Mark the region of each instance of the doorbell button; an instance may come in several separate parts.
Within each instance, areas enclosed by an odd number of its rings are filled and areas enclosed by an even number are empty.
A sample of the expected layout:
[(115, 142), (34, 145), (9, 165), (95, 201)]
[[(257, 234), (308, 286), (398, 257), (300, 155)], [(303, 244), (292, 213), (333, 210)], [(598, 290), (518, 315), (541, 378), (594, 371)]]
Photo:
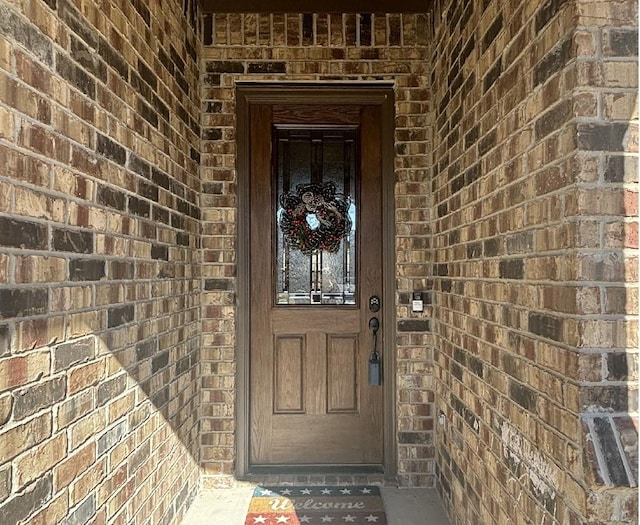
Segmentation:
[(423, 312), (424, 310), (424, 304), (422, 294), (422, 292), (413, 292), (412, 299), (412, 312)]

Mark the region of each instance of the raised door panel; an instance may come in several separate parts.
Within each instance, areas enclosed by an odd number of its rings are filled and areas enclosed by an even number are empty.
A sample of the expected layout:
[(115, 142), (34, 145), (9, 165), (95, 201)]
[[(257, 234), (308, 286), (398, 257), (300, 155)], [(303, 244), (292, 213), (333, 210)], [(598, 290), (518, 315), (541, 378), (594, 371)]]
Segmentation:
[(273, 440), (271, 455), (272, 462), (278, 464), (306, 464), (310, 463), (319, 464), (350, 464), (362, 462), (363, 453), (361, 439), (361, 426), (357, 417), (347, 414), (332, 419), (330, 431), (328, 431), (326, 417), (322, 415), (282, 416), (278, 418), (278, 424), (272, 428)]
[(356, 334), (347, 336), (328, 336), (327, 355), (327, 413), (356, 413), (358, 409), (358, 369), (358, 338)]
[(304, 393), (305, 383), (304, 379), (305, 361), (305, 336), (276, 336), (274, 347), (274, 380), (273, 389), (274, 399), (273, 403), (274, 409), (274, 414), (290, 414), (294, 413), (301, 414), (305, 412), (305, 398)]

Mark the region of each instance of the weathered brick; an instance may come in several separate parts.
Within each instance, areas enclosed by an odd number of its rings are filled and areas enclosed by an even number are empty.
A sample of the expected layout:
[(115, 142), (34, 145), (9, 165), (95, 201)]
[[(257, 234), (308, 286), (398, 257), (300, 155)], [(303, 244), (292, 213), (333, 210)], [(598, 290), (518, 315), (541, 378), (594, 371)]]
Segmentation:
[(205, 64), (205, 71), (208, 73), (245, 73), (245, 67), (242, 62), (214, 61), (207, 61)]
[(7, 464), (0, 468), (0, 504), (7, 499), (11, 493), (12, 483), (12, 468), (11, 464)]
[(525, 275), (524, 270), (524, 260), (520, 259), (512, 259), (510, 260), (500, 261), (499, 266), (499, 272), (500, 278), (507, 279), (523, 279)]
[(52, 430), (52, 417), (50, 413), (44, 413), (44, 414), (18, 425), (7, 429), (2, 430), (0, 442), (0, 462), (4, 463), (48, 438), (51, 434)]
[(98, 485), (105, 479), (107, 472), (107, 463), (105, 458), (101, 458), (93, 465), (88, 469), (77, 479), (72, 483), (69, 493), (69, 501), (70, 505), (75, 506), (90, 494), (95, 492)]
[(66, 521), (67, 523), (76, 525), (84, 525), (90, 522), (91, 518), (96, 514), (96, 496), (92, 493), (69, 515)]
[(86, 23), (86, 21), (78, 11), (66, 0), (58, 0), (58, 10), (61, 20), (91, 48), (96, 50), (98, 41), (98, 32), (91, 25)]
[(98, 281), (106, 276), (105, 265), (105, 261), (101, 260), (87, 259), (73, 259), (69, 261), (69, 273), (71, 281)]
[(96, 355), (96, 340), (92, 337), (87, 337), (58, 345), (53, 349), (54, 361), (54, 373), (71, 368), (73, 366), (95, 359)]
[(68, 399), (59, 405), (55, 414), (58, 428), (64, 428), (90, 413), (94, 409), (95, 405), (93, 391), (88, 390)]
[(44, 382), (35, 385), (31, 385), (27, 388), (20, 389), (13, 392), (14, 401), (13, 404), (14, 407), (13, 412), (15, 420), (21, 420), (45, 408), (49, 407), (63, 399), (66, 393), (66, 378), (61, 377)]
[(93, 232), (83, 231), (74, 231), (70, 230), (54, 229), (53, 232), (53, 248), (54, 250), (86, 254), (93, 253), (94, 241), (94, 236)]
[(98, 186), (98, 203), (119, 210), (124, 211), (126, 207), (126, 196), (123, 192), (104, 186)]
[(155, 259), (169, 261), (169, 247), (167, 246), (153, 244), (151, 248), (151, 255), (152, 259)]
[(111, 261), (110, 266), (109, 277), (112, 279), (133, 279), (135, 272), (135, 268), (134, 264), (130, 262), (116, 261)]
[(32, 448), (25, 454), (17, 459), (15, 463), (15, 482), (19, 490), (40, 477), (43, 472), (47, 472), (64, 458), (67, 452), (67, 439), (65, 434), (58, 434), (51, 439)]
[(0, 319), (5, 319), (45, 314), (48, 310), (48, 293), (46, 289), (5, 289), (0, 291)]
[(604, 36), (604, 44), (603, 49), (606, 56), (634, 57), (638, 57), (638, 33), (637, 29), (621, 29), (613, 28), (605, 31)]
[(47, 503), (47, 506), (39, 512), (31, 517), (29, 521), (29, 525), (48, 525), (52, 523), (61, 523), (68, 512), (68, 499), (66, 493), (58, 497), (49, 503)]
[(95, 453), (96, 449), (95, 443), (89, 443), (81, 449), (72, 454), (66, 459), (60, 463), (53, 469), (55, 484), (55, 490), (58, 491), (68, 486), (94, 463), (96, 459)]
[(99, 38), (98, 49), (99, 54), (107, 64), (116, 70), (122, 79), (128, 80), (129, 76), (129, 66), (122, 54), (117, 51), (111, 44), (102, 38)]
[(48, 242), (48, 230), (47, 225), (2, 217), (0, 217), (0, 245), (10, 247), (29, 249), (46, 250)]
[(538, 394), (533, 390), (517, 382), (511, 381), (509, 388), (509, 397), (524, 408), (535, 413), (537, 404), (537, 400)]
[(530, 313), (528, 317), (528, 328), (530, 332), (544, 337), (558, 341), (562, 341), (563, 329), (562, 319), (550, 315), (542, 314)]
[(540, 32), (540, 31), (568, 2), (565, 0), (547, 0), (538, 11), (536, 14), (535, 23), (535, 29), (536, 33)]
[(282, 62), (256, 62), (254, 63), (249, 63), (247, 66), (247, 73), (252, 74), (252, 73), (265, 74), (282, 74), (286, 73), (286, 63)]
[(28, 256), (26, 257), (18, 257), (15, 259), (14, 276), (16, 284), (29, 283), (54, 283), (66, 281), (67, 275), (67, 260), (57, 257)]
[(496, 145), (497, 141), (497, 134), (496, 130), (492, 130), (481, 138), (478, 146), (478, 151), (480, 155), (484, 155), (492, 149)]
[(122, 422), (108, 430), (101, 436), (97, 439), (97, 455), (100, 456), (104, 454), (112, 448), (122, 439), (126, 432), (126, 422)]
[(572, 116), (572, 106), (570, 100), (563, 100), (555, 106), (544, 113), (539, 117), (535, 124), (535, 130), (536, 140), (540, 140), (549, 134), (560, 130), (563, 126)]
[(127, 385), (127, 378), (126, 374), (121, 374), (99, 385), (96, 396), (97, 406), (105, 405), (107, 402), (123, 393), (126, 389)]
[(132, 322), (134, 319), (135, 313), (135, 309), (134, 305), (127, 305), (125, 306), (116, 307), (108, 309), (108, 328), (112, 328), (116, 327)]
[(7, 523), (18, 523), (25, 522), (34, 512), (42, 507), (52, 496), (52, 478), (51, 474), (47, 474), (36, 481), (28, 490), (21, 494), (16, 496), (0, 506), (0, 512)]
[(142, 217), (149, 218), (151, 214), (151, 204), (147, 201), (136, 197), (130, 196), (128, 200), (128, 208), (131, 213)]
[(502, 29), (504, 23), (503, 14), (499, 13), (498, 15), (491, 24), (483, 36), (482, 41), (482, 52), (486, 51), (487, 49), (496, 38)]
[(136, 357), (137, 361), (142, 361), (149, 358), (155, 354), (158, 350), (158, 339), (149, 339), (148, 341), (141, 342), (136, 345)]
[(620, 152), (625, 151), (625, 144), (628, 139), (629, 125), (620, 123), (610, 123), (584, 124), (580, 123), (577, 127), (577, 137), (579, 149), (591, 151), (597, 151)]
[(169, 363), (169, 353), (170, 352), (166, 351), (161, 353), (154, 356), (152, 360), (152, 374), (166, 367)]
[(417, 319), (415, 320), (403, 320), (398, 323), (398, 331), (403, 332), (426, 332), (430, 331), (430, 321), (426, 319)]
[(6, 139), (10, 141), (14, 141), (15, 129), (15, 120), (13, 115), (10, 111), (0, 107), (0, 138)]
[(11, 417), (13, 405), (13, 397), (8, 394), (0, 396), (0, 426), (4, 425), (8, 422)]
[[(637, 406), (637, 395), (627, 391), (626, 386), (590, 386), (582, 389), (580, 395), (581, 410), (591, 413), (608, 412), (614, 412), (623, 413), (631, 410), (635, 406)], [(631, 395), (636, 395), (634, 400)]]
[(544, 82), (556, 73), (560, 71), (568, 62), (571, 58), (571, 40), (565, 40), (550, 51), (533, 69), (534, 87)]
[(71, 39), (71, 57), (87, 72), (91, 74), (104, 83), (107, 81), (107, 69), (105, 64), (95, 52), (86, 47), (80, 40), (72, 36)]
[(96, 152), (113, 161), (121, 165), (124, 165), (126, 161), (126, 150), (110, 138), (104, 135), (98, 133), (96, 147)]
[(0, 391), (3, 391), (31, 383), (38, 380), (42, 377), (49, 374), (51, 365), (50, 359), (50, 355), (48, 351), (32, 352), (25, 355), (19, 355), (0, 360)]
[(56, 53), (56, 72), (69, 82), (69, 84), (75, 87), (81, 92), (94, 100), (96, 96), (96, 82), (87, 72), (73, 63), (66, 54), (60, 53)]
[(47, 39), (37, 28), (15, 12), (9, 5), (4, 5), (0, 11), (0, 32), (4, 35), (10, 36), (23, 46), (28, 49), (46, 64), (52, 64), (52, 42)]

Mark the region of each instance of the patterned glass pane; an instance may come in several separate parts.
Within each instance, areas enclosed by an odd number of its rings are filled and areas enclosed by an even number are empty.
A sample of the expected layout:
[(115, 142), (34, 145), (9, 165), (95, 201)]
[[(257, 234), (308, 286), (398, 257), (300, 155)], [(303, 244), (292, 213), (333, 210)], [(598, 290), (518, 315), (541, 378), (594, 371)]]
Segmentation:
[(279, 305), (323, 304), (346, 305), (355, 304), (356, 290), (356, 173), (357, 133), (355, 129), (293, 129), (276, 129), (275, 137), (276, 159), (276, 259), (277, 267), (275, 302)]

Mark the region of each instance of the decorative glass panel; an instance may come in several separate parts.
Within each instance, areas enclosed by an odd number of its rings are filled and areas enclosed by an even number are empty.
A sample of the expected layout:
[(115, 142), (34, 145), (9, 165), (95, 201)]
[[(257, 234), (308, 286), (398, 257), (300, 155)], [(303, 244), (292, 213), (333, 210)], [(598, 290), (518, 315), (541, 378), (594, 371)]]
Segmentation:
[(357, 131), (353, 129), (293, 129), (276, 129), (275, 142), (277, 164), (276, 169), (276, 269), (276, 305), (292, 305), (344, 305), (355, 304), (356, 290), (356, 159)]

